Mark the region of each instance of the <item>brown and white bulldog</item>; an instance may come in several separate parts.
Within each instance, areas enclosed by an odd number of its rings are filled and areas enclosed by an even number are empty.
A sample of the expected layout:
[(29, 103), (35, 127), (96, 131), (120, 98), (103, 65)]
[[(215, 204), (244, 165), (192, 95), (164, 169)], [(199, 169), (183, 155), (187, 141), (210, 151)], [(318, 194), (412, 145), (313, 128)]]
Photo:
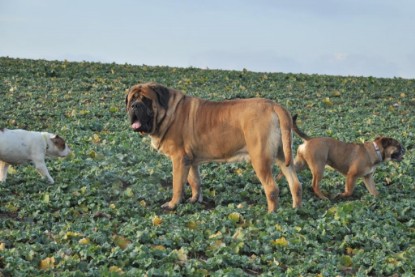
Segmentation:
[(275, 161), (280, 167), (288, 181), (293, 201), (293, 207), (300, 207), (302, 190), (293, 166), (291, 149), (292, 145), (292, 120), (288, 111), (276, 103), (269, 100), (257, 98), (251, 99), (239, 99), (220, 102), (213, 102), (185, 95), (181, 92), (155, 83), (146, 83), (133, 86), (126, 97), (126, 104), (131, 126), (134, 131), (151, 136), (151, 146), (170, 157), (173, 167), (173, 198), (161, 207), (168, 209), (173, 209), (181, 202), (184, 185), (187, 179), (192, 191), (192, 197), (188, 200), (193, 203), (197, 201), (202, 202), (201, 180), (199, 172), (199, 164), (213, 161), (222, 162), (250, 161), (265, 191), (269, 213), (277, 209), (279, 192), (272, 174), (272, 168)]
[(369, 192), (374, 196), (378, 195), (373, 176), (376, 168), (381, 162), (394, 161), (401, 161), (405, 152), (403, 147), (396, 139), (385, 137), (379, 137), (372, 141), (361, 144), (341, 142), (332, 138), (324, 137), (311, 138), (300, 130), (296, 124), (297, 114), (293, 118), (293, 130), (303, 139), (304, 143), (300, 145), (297, 151), (297, 155), (294, 162), (296, 171), (299, 172), (307, 165), (312, 173), (312, 186), (315, 194), (322, 199), (328, 199), (320, 190), (319, 184), (323, 177), (325, 166), (328, 165), (346, 176), (345, 191), (337, 196), (342, 197), (347, 197), (352, 195), (357, 179), (361, 176), (365, 185)]
[(32, 162), (42, 177), (46, 177), (52, 185), (54, 181), (49, 173), (45, 163), (45, 157), (65, 157), (70, 153), (70, 149), (62, 138), (57, 135), (45, 132), (37, 132), (18, 129), (12, 130), (1, 128), (0, 131), (0, 181), (5, 182), (7, 177), (7, 172), (9, 165), (13, 165), (22, 164), (28, 162)]

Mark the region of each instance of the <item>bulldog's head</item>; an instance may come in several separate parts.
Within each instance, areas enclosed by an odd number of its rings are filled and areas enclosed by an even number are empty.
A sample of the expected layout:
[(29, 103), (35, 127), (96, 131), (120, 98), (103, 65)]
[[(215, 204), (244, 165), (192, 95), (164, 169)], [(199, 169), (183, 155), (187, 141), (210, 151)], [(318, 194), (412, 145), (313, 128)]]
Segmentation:
[(392, 160), (398, 162), (402, 160), (405, 152), (405, 150), (401, 144), (396, 140), (392, 138), (384, 137), (379, 137), (375, 139), (376, 143), (383, 148), (382, 155), (383, 160), (386, 161)]
[(168, 104), (170, 96), (169, 89), (161, 85), (153, 83), (148, 83), (144, 84), (139, 84), (132, 87), (129, 91), (126, 97), (126, 106), (130, 121), (131, 127), (134, 131), (144, 134), (153, 134), (156, 130), (160, 118), (164, 117), (168, 108)]

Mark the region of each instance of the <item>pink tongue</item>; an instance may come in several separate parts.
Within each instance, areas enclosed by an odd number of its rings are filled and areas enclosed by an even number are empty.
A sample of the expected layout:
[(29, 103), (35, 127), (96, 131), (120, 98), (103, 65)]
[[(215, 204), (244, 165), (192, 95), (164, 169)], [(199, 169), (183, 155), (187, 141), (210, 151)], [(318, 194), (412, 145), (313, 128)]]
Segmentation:
[(139, 129), (141, 127), (141, 123), (137, 121), (133, 123), (131, 127), (134, 129)]

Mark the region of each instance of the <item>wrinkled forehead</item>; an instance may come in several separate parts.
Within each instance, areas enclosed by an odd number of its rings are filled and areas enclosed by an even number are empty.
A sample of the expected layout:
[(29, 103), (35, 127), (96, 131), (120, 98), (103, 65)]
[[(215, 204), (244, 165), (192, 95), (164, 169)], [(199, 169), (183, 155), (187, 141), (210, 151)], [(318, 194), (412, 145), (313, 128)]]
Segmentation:
[(153, 91), (149, 86), (145, 85), (134, 85), (130, 90), (128, 94), (128, 101), (130, 102), (135, 99), (137, 99), (143, 96), (152, 99), (155, 97)]

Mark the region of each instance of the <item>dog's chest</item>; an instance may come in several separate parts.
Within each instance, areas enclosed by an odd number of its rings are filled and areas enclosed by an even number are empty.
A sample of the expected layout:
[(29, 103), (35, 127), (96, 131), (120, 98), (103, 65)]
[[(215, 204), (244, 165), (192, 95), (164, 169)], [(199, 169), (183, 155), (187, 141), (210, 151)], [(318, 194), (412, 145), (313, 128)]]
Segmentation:
[(366, 167), (364, 171), (363, 171), (361, 175), (364, 176), (370, 175), (374, 173), (376, 169), (376, 165), (370, 167)]

